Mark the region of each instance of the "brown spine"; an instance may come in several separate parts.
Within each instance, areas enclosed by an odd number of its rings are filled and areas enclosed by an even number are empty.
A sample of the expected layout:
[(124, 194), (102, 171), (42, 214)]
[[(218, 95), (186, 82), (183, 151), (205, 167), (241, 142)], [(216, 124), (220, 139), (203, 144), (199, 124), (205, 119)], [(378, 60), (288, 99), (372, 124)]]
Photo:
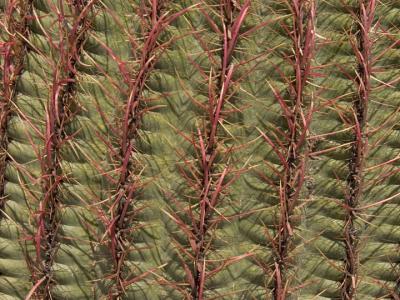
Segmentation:
[(358, 19), (358, 29), (356, 35), (356, 41), (353, 46), (358, 63), (356, 76), (357, 93), (353, 105), (353, 111), (355, 123), (354, 128), (355, 138), (352, 147), (352, 155), (349, 165), (349, 174), (347, 180), (348, 193), (345, 200), (346, 206), (348, 211), (345, 222), (344, 235), (346, 253), (345, 266), (345, 273), (341, 287), (341, 295), (342, 299), (354, 299), (355, 295), (358, 278), (358, 245), (359, 237), (355, 225), (356, 213), (359, 203), (359, 199), (362, 193), (363, 173), (364, 163), (367, 151), (368, 143), (368, 138), (366, 129), (368, 104), (369, 100), (371, 68), (370, 64), (372, 43), (370, 39), (369, 34), (373, 24), (375, 9), (375, 0), (359, 0)]
[(295, 82), (290, 88), (293, 101), (287, 116), (287, 120), (289, 127), (289, 142), (286, 150), (287, 156), (284, 165), (284, 172), (280, 192), (280, 218), (277, 236), (274, 241), (277, 249), (275, 260), (274, 285), (274, 298), (278, 300), (286, 299), (290, 285), (289, 279), (286, 275), (290, 262), (289, 251), (291, 247), (293, 236), (293, 228), (291, 224), (291, 217), (297, 204), (305, 176), (305, 166), (308, 154), (306, 139), (311, 120), (312, 107), (307, 107), (305, 88), (311, 76), (311, 64), (313, 55), (315, 40), (315, 1), (292, 0), (291, 4), (291, 8), (293, 16), (293, 30), (288, 32), (293, 42), (294, 56), (292, 60), (295, 76)]
[[(233, 78), (234, 66), (231, 61), (239, 35), (239, 31), (250, 6), (250, 1), (246, 1), (241, 8), (235, 1), (227, 0), (220, 0), (221, 15), (223, 16), (223, 37), (221, 45), (221, 64), (218, 76), (218, 80), (216, 87), (210, 82), (209, 90), (212, 91), (209, 95), (209, 101), (210, 105), (209, 110), (210, 114), (206, 137), (205, 141), (200, 137), (200, 145), (202, 160), (202, 182), (200, 200), (200, 219), (196, 229), (196, 242), (194, 268), (195, 266), (194, 282), (191, 295), (193, 299), (203, 300), (207, 274), (206, 268), (207, 236), (207, 232), (210, 225), (209, 222), (213, 212), (213, 208), (217, 203), (223, 180), (227, 172), (227, 168), (219, 175), (215, 174), (214, 165), (215, 160), (218, 154), (217, 145), (218, 141), (217, 136), (218, 125), (224, 117), (221, 114)], [(215, 98), (213, 89), (217, 90)], [(201, 134), (199, 130), (199, 137)]]
[(165, 5), (165, 1), (153, 0), (150, 5), (143, 5), (139, 12), (142, 17), (142, 31), (144, 38), (144, 43), (139, 55), (139, 67), (131, 82), (129, 89), (129, 97), (126, 105), (124, 111), (119, 157), (119, 161), (121, 162), (119, 179), (115, 195), (114, 208), (112, 215), (112, 224), (110, 237), (112, 253), (114, 260), (114, 273), (116, 284), (109, 290), (109, 299), (121, 299), (125, 287), (137, 280), (135, 278), (131, 279), (127, 278), (123, 275), (124, 262), (130, 242), (129, 241), (129, 228), (132, 224), (134, 215), (133, 204), (135, 194), (140, 184), (135, 173), (136, 170), (132, 162), (131, 154), (136, 151), (135, 144), (143, 112), (141, 104), (142, 96), (146, 81), (154, 65), (157, 53), (160, 49), (158, 38), (165, 28), (178, 15), (170, 16), (161, 16), (161, 11)]
[(32, 5), (32, 0), (27, 0), (16, 2), (10, 2), (5, 12), (7, 16), (7, 30), (10, 34), (8, 41), (3, 46), (2, 54), (4, 58), (3, 66), (2, 91), (0, 101), (0, 218), (3, 214), (3, 211), (6, 199), (5, 190), (5, 173), (8, 158), (7, 151), (9, 140), (7, 134), (7, 127), (10, 116), (12, 112), (11, 105), (16, 93), (16, 84), (23, 70), (25, 57), (28, 50), (25, 40), (29, 35), (29, 19), (31, 15)]
[[(71, 7), (74, 18), (74, 22), (71, 30), (66, 33), (62, 22), (60, 25), (59, 61), (53, 73), (53, 82), (51, 96), (47, 106), (46, 114), (45, 153), (42, 163), (43, 182), (42, 187), (44, 195), (39, 208), (40, 212), (36, 240), (41, 242), (36, 243), (37, 263), (41, 271), (41, 280), (35, 280), (36, 294), (40, 299), (52, 299), (51, 293), (52, 277), (52, 268), (57, 249), (57, 232), (59, 224), (59, 217), (57, 213), (60, 203), (59, 189), (64, 179), (62, 172), (60, 150), (62, 144), (67, 137), (66, 127), (74, 115), (73, 106), (76, 90), (76, 63), (79, 59), (82, 44), (85, 38), (85, 34), (89, 27), (88, 14), (94, 1), (79, 0), (81, 1), (74, 1)], [(59, 19), (61, 23), (66, 15), (61, 10)]]

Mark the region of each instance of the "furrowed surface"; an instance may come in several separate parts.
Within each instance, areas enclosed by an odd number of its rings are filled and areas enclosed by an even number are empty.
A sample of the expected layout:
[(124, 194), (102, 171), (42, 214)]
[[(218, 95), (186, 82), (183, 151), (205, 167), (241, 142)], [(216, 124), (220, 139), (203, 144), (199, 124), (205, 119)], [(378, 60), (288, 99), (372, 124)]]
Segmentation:
[(400, 299), (399, 212), (400, 183), (398, 174), (400, 105), (400, 6), (397, 0), (366, 1), (304, 0), (180, 0), (18, 0), (0, 0), (1, 26), (7, 28), (0, 35), (1, 90), (0, 111), (0, 299), (379, 299)]

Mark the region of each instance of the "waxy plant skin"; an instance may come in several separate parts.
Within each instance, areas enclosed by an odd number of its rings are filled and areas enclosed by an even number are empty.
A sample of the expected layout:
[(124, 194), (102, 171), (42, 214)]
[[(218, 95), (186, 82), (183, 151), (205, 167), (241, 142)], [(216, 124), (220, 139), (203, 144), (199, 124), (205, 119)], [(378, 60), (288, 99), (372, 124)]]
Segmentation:
[(400, 299), (400, 2), (396, 0), (0, 0), (0, 157), (0, 300), (94, 300), (147, 299), (151, 300), (286, 299)]

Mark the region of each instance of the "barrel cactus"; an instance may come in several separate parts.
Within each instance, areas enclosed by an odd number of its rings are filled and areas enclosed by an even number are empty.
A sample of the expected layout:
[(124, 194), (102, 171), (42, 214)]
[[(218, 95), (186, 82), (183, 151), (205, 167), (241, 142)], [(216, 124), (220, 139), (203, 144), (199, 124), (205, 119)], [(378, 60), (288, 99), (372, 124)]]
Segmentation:
[(400, 2), (396, 0), (0, 0), (1, 27), (0, 42), (1, 83), (0, 106), (0, 299), (277, 299), (400, 299), (400, 174)]

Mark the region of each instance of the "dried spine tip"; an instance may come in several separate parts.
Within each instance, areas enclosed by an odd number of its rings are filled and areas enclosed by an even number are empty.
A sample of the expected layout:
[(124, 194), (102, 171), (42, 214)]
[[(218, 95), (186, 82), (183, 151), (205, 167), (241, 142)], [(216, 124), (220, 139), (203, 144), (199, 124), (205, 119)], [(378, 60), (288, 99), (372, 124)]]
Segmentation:
[(307, 104), (304, 90), (310, 77), (311, 67), (311, 62), (313, 54), (315, 39), (315, 4), (313, 0), (307, 2), (299, 0), (292, 0), (291, 7), (293, 18), (293, 31), (287, 30), (293, 42), (294, 54), (292, 61), (295, 77), (295, 83), (291, 86), (292, 102), (291, 112), (287, 117), (287, 121), (289, 129), (289, 136), (288, 147), (286, 150), (287, 156), (284, 162), (284, 172), (282, 178), (282, 184), (280, 196), (280, 217), (277, 235), (274, 242), (277, 248), (274, 266), (274, 298), (280, 300), (286, 298), (288, 293), (289, 281), (286, 275), (288, 266), (289, 252), (291, 246), (293, 234), (293, 230), (290, 219), (297, 204), (301, 189), (304, 181), (305, 167), (308, 154), (306, 139), (311, 120), (312, 107), (308, 107), (308, 113), (304, 108)]
[(355, 296), (358, 277), (358, 242), (359, 238), (355, 224), (357, 216), (355, 211), (358, 206), (359, 199), (362, 193), (362, 188), (364, 161), (366, 156), (368, 141), (366, 130), (368, 103), (369, 99), (371, 70), (370, 61), (372, 43), (369, 36), (370, 31), (374, 20), (375, 6), (375, 1), (359, 0), (358, 21), (358, 26), (356, 36), (357, 41), (352, 45), (354, 50), (358, 65), (356, 77), (357, 93), (353, 104), (354, 118), (355, 122), (354, 127), (355, 138), (352, 147), (352, 155), (349, 165), (349, 174), (347, 180), (348, 191), (345, 201), (348, 212), (345, 222), (344, 235), (346, 253), (345, 266), (345, 273), (341, 287), (341, 293), (342, 299), (353, 299)]

